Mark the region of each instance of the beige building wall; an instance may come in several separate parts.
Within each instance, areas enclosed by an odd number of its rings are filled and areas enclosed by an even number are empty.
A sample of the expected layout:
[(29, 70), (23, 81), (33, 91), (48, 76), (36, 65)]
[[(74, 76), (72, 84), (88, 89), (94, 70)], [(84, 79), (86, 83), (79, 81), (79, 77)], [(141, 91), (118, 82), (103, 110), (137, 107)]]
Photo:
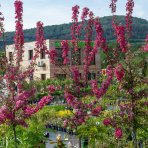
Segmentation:
[[(49, 78), (50, 78), (50, 64), (49, 59), (47, 55), (45, 55), (45, 59), (40, 59), (40, 54), (38, 59), (37, 57), (36, 63), (35, 70), (33, 78), (36, 79), (41, 79), (41, 74), (45, 74), (46, 75), (46, 79)], [(31, 60), (29, 60), (29, 50), (33, 50), (33, 56), (35, 53), (34, 49), (35, 47), (35, 42), (29, 42), (24, 44), (24, 49), (23, 62), (21, 62), (22, 68), (22, 70), (26, 70), (27, 68), (30, 64)], [(13, 53), (11, 54), (16, 55), (14, 54), (15, 52), (14, 48), (15, 49), (14, 45), (10, 45), (6, 47), (6, 55), (9, 61), (10, 59), (9, 55), (10, 53), (11, 52)], [(46, 42), (48, 50), (49, 50), (49, 40), (46, 40)], [(41, 65), (42, 62), (45, 66), (43, 67), (38, 65)], [(15, 60), (15, 58), (13, 55), (14, 60)]]
[[(45, 79), (52, 78), (54, 78), (56, 74), (65, 74), (65, 72), (67, 73), (66, 77), (68, 78), (70, 73), (70, 69), (66, 66), (60, 66), (63, 68), (59, 68), (59, 66), (54, 65), (50, 63), (50, 61), (47, 54), (46, 56), (45, 54), (45, 59), (41, 59), (39, 55), (39, 57), (36, 61), (36, 65), (34, 74), (33, 79), (37, 79), (38, 80), (42, 79), (43, 74), (45, 77)], [(29, 65), (31, 61), (30, 59), (29, 61), (29, 50), (33, 50), (33, 56), (35, 52), (34, 50), (35, 46), (35, 42), (24, 43), (24, 51), (23, 62), (20, 64), (22, 65), (22, 69), (25, 70)], [(101, 67), (100, 60), (100, 50), (98, 50), (98, 52), (95, 56), (95, 65), (91, 65), (89, 69), (90, 71), (90, 73), (95, 73), (97, 79), (98, 74), (98, 70), (99, 71)], [(56, 48), (55, 43), (56, 41), (60, 42), (60, 40), (46, 40), (47, 49), (49, 50), (55, 48)], [(10, 52), (14, 53), (14, 45), (10, 45), (6, 47), (6, 55), (9, 61), (9, 54)], [(81, 64), (83, 63), (84, 54), (84, 50), (82, 47), (81, 52)], [(81, 74), (82, 76), (83, 74), (83, 66), (84, 65), (79, 65), (79, 70)], [(70, 53), (69, 51), (69, 56), (71, 57)], [(43, 65), (45, 66), (40, 66)]]

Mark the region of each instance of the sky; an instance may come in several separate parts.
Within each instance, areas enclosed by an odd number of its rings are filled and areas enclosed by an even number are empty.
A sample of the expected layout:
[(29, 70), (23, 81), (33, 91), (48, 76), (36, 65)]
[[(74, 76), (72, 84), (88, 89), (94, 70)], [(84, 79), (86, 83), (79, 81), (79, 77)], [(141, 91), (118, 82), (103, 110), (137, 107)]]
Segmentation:
[[(109, 5), (111, 0), (22, 0), (23, 2), (24, 11), (23, 16), (24, 25), (24, 29), (27, 29), (35, 27), (37, 21), (42, 21), (46, 27), (46, 25), (54, 25), (58, 24), (69, 23), (71, 20), (71, 16), (72, 12), (71, 10), (72, 6), (79, 5), (81, 9), (84, 7), (88, 7), (90, 10), (94, 12), (95, 16), (99, 16), (99, 17), (112, 15), (111, 14), (109, 7)], [(15, 18), (14, 7), (14, 0), (0, 0), (1, 7), (0, 10), (4, 15), (5, 19), (4, 26), (5, 24), (5, 30), (8, 31), (14, 31), (15, 29), (15, 23), (14, 16)], [(148, 20), (148, 0), (135, 0), (135, 6), (133, 16), (143, 18)], [(126, 0), (118, 0), (117, 7), (117, 14), (121, 15), (125, 15), (125, 8)]]

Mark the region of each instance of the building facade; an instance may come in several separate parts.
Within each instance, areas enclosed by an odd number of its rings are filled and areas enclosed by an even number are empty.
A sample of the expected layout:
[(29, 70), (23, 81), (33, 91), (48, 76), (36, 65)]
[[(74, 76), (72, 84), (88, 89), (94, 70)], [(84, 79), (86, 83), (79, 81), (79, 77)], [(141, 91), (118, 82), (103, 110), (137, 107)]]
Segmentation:
[[(36, 61), (36, 65), (34, 75), (30, 77), (32, 77), (32, 79), (39, 80), (45, 80), (51, 78), (68, 78), (70, 75), (70, 71), (68, 67), (68, 66), (64, 66), (62, 63), (62, 55), (61, 40), (46, 40), (47, 49), (50, 50), (55, 48), (58, 54), (58, 64), (52, 64), (49, 59), (45, 52), (41, 52), (39, 56)], [(24, 51), (23, 62), (21, 62), (22, 71), (23, 70), (25, 70), (29, 65), (35, 52), (34, 50), (35, 46), (35, 42), (29, 42), (24, 44)], [(93, 79), (97, 78), (98, 74), (98, 70), (99, 71), (101, 66), (100, 59), (100, 53), (98, 49), (98, 53), (95, 56), (94, 60), (91, 64), (89, 70), (90, 72), (88, 76), (88, 79)], [(83, 75), (83, 71), (84, 47), (84, 41), (80, 42), (78, 48), (79, 48), (78, 61), (78, 65), (81, 76)], [(10, 63), (13, 59), (14, 47), (14, 45), (10, 45), (6, 47), (6, 55)], [(73, 58), (72, 49), (69, 49), (69, 55), (68, 53), (69, 59), (71, 59)], [(72, 61), (71, 63), (70, 61), (69, 66), (74, 65), (73, 64)]]

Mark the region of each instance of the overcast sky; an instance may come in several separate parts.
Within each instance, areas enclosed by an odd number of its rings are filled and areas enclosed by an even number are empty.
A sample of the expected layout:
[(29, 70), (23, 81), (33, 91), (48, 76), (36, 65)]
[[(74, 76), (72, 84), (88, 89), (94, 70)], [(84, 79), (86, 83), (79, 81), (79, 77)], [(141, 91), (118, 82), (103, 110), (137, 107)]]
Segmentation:
[[(72, 6), (76, 5), (76, 4), (80, 6), (80, 8), (87, 7), (94, 12), (95, 16), (101, 16), (99, 17), (111, 15), (109, 7), (109, 4), (111, 0), (23, 0), (24, 6), (24, 17), (23, 15), (24, 23), (24, 29), (32, 28), (36, 26), (36, 21), (40, 21), (44, 22), (44, 25), (53, 25), (58, 24), (67, 23), (71, 21), (71, 10)], [(14, 20), (14, 0), (0, 0), (1, 7), (0, 11), (2, 11), (4, 15), (5, 19), (5, 30), (8, 31), (13, 31), (15, 27)], [(146, 19), (148, 20), (148, 0), (135, 0), (134, 16)], [(120, 14), (124, 15), (125, 13), (125, 6), (126, 0), (118, 0), (119, 1), (118, 3), (117, 14), (122, 15)]]

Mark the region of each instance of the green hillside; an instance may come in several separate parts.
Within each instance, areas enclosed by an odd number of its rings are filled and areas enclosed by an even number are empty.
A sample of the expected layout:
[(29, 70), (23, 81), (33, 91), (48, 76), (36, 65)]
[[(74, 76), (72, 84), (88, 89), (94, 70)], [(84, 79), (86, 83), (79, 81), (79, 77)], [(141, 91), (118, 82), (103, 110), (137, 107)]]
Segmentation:
[[(44, 27), (45, 33), (45, 38), (48, 39), (71, 39), (70, 33), (70, 29), (71, 23), (67, 24), (55, 25), (50, 26), (46, 26)], [(143, 19), (134, 17), (133, 20), (133, 27), (132, 38), (131, 38), (133, 42), (139, 42), (143, 41), (148, 33), (148, 21)], [(102, 17), (100, 18), (102, 25), (104, 29), (104, 33), (105, 37), (109, 40), (114, 40), (114, 33), (112, 29), (111, 23), (112, 17), (110, 16), (105, 16), (107, 17)], [(34, 28), (30, 29), (28, 29), (24, 30), (25, 40), (25, 42), (28, 42), (35, 41), (35, 33), (36, 29)], [(6, 32), (5, 36), (6, 44), (8, 45), (13, 43), (14, 32)], [(124, 16), (117, 16), (117, 20), (123, 24), (125, 23), (124, 20)], [(2, 49), (3, 45), (1, 41), (0, 44), (0, 49)], [(81, 39), (83, 39), (83, 33)]]

